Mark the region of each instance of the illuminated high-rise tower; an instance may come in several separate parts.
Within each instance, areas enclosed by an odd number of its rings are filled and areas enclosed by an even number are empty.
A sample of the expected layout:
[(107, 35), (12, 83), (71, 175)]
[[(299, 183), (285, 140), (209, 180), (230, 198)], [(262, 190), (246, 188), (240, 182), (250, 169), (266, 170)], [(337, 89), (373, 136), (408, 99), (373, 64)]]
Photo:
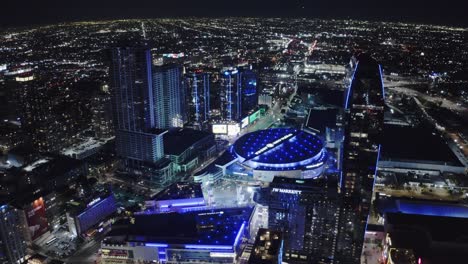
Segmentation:
[(186, 74), (184, 80), (184, 88), (188, 95), (187, 98), (188, 122), (193, 126), (199, 128), (197, 129), (202, 129), (207, 122), (209, 118), (210, 104), (210, 81), (209, 74), (199, 71), (195, 71)]
[(27, 245), (28, 239), (26, 236), (27, 231), (23, 230), (25, 228), (21, 220), (21, 214), (20, 210), (6, 204), (0, 204), (0, 263), (23, 263), (26, 258), (28, 254), (27, 249)]
[(161, 113), (155, 110), (155, 106), (156, 102), (154, 94), (152, 78), (152, 67), (150, 51), (143, 48), (116, 48), (111, 51), (112, 61), (110, 71), (110, 90), (112, 98), (112, 106), (114, 121), (114, 125), (116, 136), (116, 146), (118, 155), (133, 164), (145, 162), (155, 162), (164, 156), (163, 149), (162, 135), (151, 132), (157, 119), (155, 115)]
[(342, 207), (339, 222), (338, 239), (336, 255), (337, 263), (360, 263), (360, 259), (372, 195), (375, 175), (380, 151), (380, 144), (382, 135), (384, 115), (384, 90), (382, 78), (381, 67), (374, 59), (364, 53), (357, 57), (357, 61), (351, 83), (348, 89), (345, 104), (345, 109), (347, 113), (347, 123), (345, 129), (345, 136), (343, 148), (343, 162), (340, 183), (340, 189), (342, 197)]
[(221, 113), (222, 119), (229, 121), (233, 121), (241, 119), (241, 83), (240, 74), (238, 69), (228, 69), (221, 72), (221, 88), (220, 95), (221, 109)]
[(221, 110), (222, 119), (229, 121), (238, 121), (242, 118), (250, 114), (258, 104), (258, 96), (256, 74), (250, 70), (238, 69), (228, 69), (221, 72), (221, 90), (220, 94)]
[(257, 80), (257, 76), (252, 70), (248, 70), (241, 71), (242, 96), (241, 101), (241, 112), (242, 118), (251, 114), (258, 105), (258, 99)]
[(185, 104), (185, 94), (182, 83), (182, 78), (183, 70), (181, 66), (174, 64), (170, 64), (166, 65), (153, 67), (153, 94), (155, 101), (154, 105), (155, 127), (160, 129), (164, 129), (176, 127), (183, 127), (186, 121)]

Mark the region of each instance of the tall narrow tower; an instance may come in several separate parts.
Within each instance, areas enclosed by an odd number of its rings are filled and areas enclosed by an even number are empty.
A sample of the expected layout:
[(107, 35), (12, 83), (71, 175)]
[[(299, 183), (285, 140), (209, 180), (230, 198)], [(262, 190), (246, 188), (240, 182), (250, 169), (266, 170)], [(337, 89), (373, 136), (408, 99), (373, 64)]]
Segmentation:
[(115, 133), (116, 131), (116, 142), (117, 154), (133, 164), (137, 164), (143, 162), (155, 162), (164, 156), (163, 147), (162, 136), (150, 132), (155, 126), (155, 97), (153, 93), (151, 55), (149, 50), (142, 48), (115, 48), (111, 50), (110, 87)]
[(222, 71), (221, 77), (221, 90), (220, 94), (221, 110), (221, 114), (223, 119), (227, 121), (233, 121), (240, 120), (241, 116), (241, 91), (242, 93), (241, 84), (241, 79), (240, 74), (238, 69), (229, 69)]
[(338, 233), (337, 256), (337, 263), (360, 263), (360, 259), (371, 201), (376, 170), (379, 157), (384, 117), (384, 90), (382, 78), (381, 67), (374, 59), (364, 53), (357, 57), (358, 62), (355, 67), (353, 77), (347, 92), (345, 103), (345, 110), (347, 114), (347, 123), (345, 129), (345, 136), (343, 148), (343, 163), (340, 181), (340, 189), (342, 197), (342, 208)]
[(153, 68), (153, 84), (155, 103), (154, 115), (155, 117), (155, 128), (164, 129), (176, 127), (182, 127), (186, 123), (185, 102), (185, 92), (182, 83), (182, 67), (175, 64), (170, 64), (162, 66), (157, 66)]
[(187, 94), (187, 102), (188, 122), (195, 127), (201, 130), (205, 126), (209, 119), (210, 103), (210, 78), (209, 74), (199, 71), (195, 71), (186, 74), (184, 80), (184, 89)]

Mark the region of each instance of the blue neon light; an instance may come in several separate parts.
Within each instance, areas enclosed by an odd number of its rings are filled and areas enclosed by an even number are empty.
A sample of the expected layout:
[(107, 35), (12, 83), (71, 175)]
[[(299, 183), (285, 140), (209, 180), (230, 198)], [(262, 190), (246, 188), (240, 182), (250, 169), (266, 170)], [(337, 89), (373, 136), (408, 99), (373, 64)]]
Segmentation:
[(145, 243), (145, 246), (152, 247), (160, 247), (160, 248), (164, 247), (168, 247), (168, 244), (152, 243)]
[(214, 249), (225, 249), (232, 250), (233, 247), (231, 246), (213, 245), (185, 245), (185, 248), (188, 249), (205, 249), (209, 250)]
[(246, 222), (244, 221), (241, 226), (237, 234), (236, 238), (234, 242), (233, 247), (236, 247), (238, 243), (240, 238), (241, 238)]
[(399, 212), (408, 214), (412, 214), (432, 216), (453, 217), (468, 218), (468, 207), (459, 205), (451, 204), (442, 204), (432, 203), (424, 204), (424, 202), (408, 201), (403, 200), (399, 200), (395, 212)]
[(162, 205), (159, 207), (164, 208), (168, 208), (170, 206), (176, 207), (183, 206), (189, 206), (204, 205), (204, 202), (200, 202), (202, 201), (198, 202), (189, 202), (181, 203), (183, 202), (179, 203), (173, 203), (169, 205)]
[(384, 101), (385, 99), (385, 93), (384, 86), (383, 75), (381, 65), (379, 64), (380, 77), (381, 81), (382, 89), (382, 97)]
[(358, 68), (359, 62), (358, 62), (355, 67), (351, 80), (350, 84), (348, 88), (347, 95), (345, 103), (345, 109), (348, 109), (349, 98), (350, 96), (352, 85), (353, 84), (355, 75)]

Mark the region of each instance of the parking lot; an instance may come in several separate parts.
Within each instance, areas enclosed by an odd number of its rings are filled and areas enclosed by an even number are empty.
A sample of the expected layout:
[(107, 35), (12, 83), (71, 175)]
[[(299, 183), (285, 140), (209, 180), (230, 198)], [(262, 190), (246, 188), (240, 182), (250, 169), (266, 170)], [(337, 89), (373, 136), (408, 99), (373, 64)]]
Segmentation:
[(67, 231), (60, 227), (57, 231), (53, 231), (47, 238), (43, 239), (39, 245), (43, 250), (43, 252), (47, 255), (54, 258), (64, 259), (71, 255), (76, 251), (77, 247), (77, 238)]

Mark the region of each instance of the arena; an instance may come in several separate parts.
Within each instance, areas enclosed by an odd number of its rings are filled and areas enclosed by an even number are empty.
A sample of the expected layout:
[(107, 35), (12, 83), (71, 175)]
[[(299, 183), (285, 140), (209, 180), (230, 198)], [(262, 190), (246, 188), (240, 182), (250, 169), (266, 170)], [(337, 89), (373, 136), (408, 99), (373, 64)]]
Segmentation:
[(238, 175), (253, 176), (253, 179), (271, 182), (274, 176), (282, 176), (303, 179), (315, 178), (320, 176), (324, 169), (327, 156), (324, 147), (323, 141), (317, 136), (304, 130), (285, 128), (276, 128), (253, 132), (245, 135), (238, 139), (231, 150), (233, 157), (237, 159), (236, 163), (229, 166), (228, 172), (234, 175)]

